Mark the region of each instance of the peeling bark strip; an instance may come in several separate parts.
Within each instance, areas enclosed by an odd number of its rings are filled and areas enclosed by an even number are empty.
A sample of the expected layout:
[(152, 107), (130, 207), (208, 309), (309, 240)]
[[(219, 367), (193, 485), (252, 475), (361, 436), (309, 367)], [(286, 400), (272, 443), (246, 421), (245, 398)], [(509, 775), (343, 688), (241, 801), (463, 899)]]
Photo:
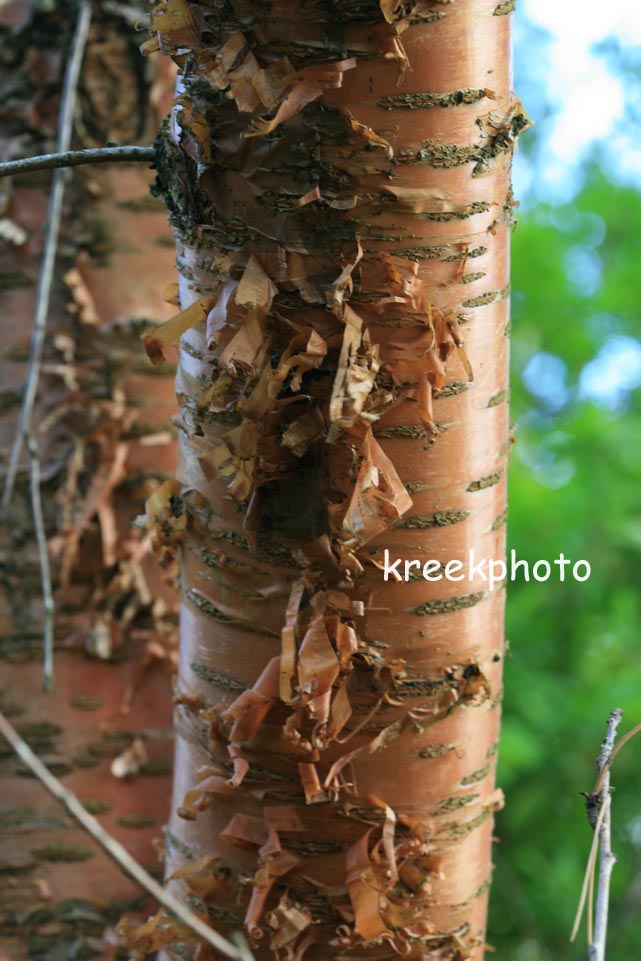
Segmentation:
[[(180, 278), (177, 319), (145, 338), (153, 360), (182, 332), (178, 378), (181, 488), (168, 485), (149, 513), (161, 550), (181, 549), (182, 649), (177, 704), (177, 769), (167, 857), (170, 882), (228, 932), (242, 911), (257, 959), (476, 959), (482, 958), (493, 812), (502, 802), (493, 782), (501, 675), (503, 592), (485, 593), (479, 584), (384, 583), (376, 556), (386, 546), (398, 557), (413, 557), (424, 546), (445, 563), (474, 549), (479, 556), (502, 557), (505, 532), (494, 524), (505, 508), (505, 462), (508, 445), (506, 339), (511, 155), (526, 115), (509, 88), (509, 18), (493, 16), (496, 0), (458, 0), (454, 3), (345, 0), (198, 3), (164, 0), (152, 10), (153, 35), (145, 46), (171, 54), (183, 71), (176, 106), (158, 142), (156, 192), (165, 199), (177, 235)], [(163, 916), (130, 937), (142, 952), (185, 941), (170, 919)], [(472, 148), (456, 166), (398, 163), (427, 144)], [(482, 256), (481, 271), (465, 275), (467, 259)], [(433, 419), (432, 402), (437, 396), (445, 432)], [(479, 171), (479, 130), (488, 145)]]

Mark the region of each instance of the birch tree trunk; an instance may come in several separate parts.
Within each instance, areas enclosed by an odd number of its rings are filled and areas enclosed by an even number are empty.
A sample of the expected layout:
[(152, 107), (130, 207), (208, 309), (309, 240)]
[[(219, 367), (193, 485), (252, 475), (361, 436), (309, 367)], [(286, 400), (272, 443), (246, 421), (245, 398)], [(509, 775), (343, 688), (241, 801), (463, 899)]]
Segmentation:
[[(178, 100), (158, 143), (158, 193), (164, 197), (177, 235), (180, 315), (144, 338), (152, 360), (182, 334), (178, 375), (180, 482), (148, 515), (160, 546), (180, 546), (182, 609), (174, 800), (166, 847), (170, 883), (197, 904), (223, 932), (245, 924), (257, 959), (482, 959), (491, 862), (492, 816), (502, 799), (494, 784), (503, 652), (503, 590), (490, 591), (482, 570), (469, 579), (426, 581), (415, 562), (408, 582), (383, 577), (385, 552), (404, 561), (436, 560), (432, 575), (451, 561), (503, 557), (508, 446), (508, 255), (512, 205), (509, 164), (516, 138), (528, 121), (510, 86), (510, 17), (512, 5), (489, 0), (446, 2), (233, 0), (204, 4), (167, 0), (154, 7), (149, 48), (170, 53), (182, 69)], [(160, 915), (132, 939), (141, 951), (190, 939)]]
[[(157, 872), (160, 866), (152, 843), (166, 819), (171, 757), (170, 703), (176, 605), (141, 531), (130, 526), (154, 488), (175, 471), (175, 444), (168, 428), (173, 400), (170, 368), (151, 372), (139, 354), (139, 327), (168, 315), (160, 291), (174, 259), (164, 213), (149, 203), (147, 169), (76, 171), (68, 185), (33, 432), (40, 447), (43, 504), (54, 582), (56, 618), (53, 694), (42, 693), (43, 609), (39, 555), (33, 533), (27, 456), (23, 460), (2, 532), (0, 592), (0, 708), (47, 765), (139, 860)], [(141, 892), (55, 803), (0, 738), (0, 956), (7, 959), (111, 956), (116, 944), (113, 929), (124, 907)], [(7, 158), (52, 150), (59, 108), (59, 92), (75, 16), (71, 3), (48, 12), (15, 2), (0, 9), (2, 153)], [(50, 188), (49, 173), (2, 181), (0, 280), (2, 291), (2, 406), (0, 423), (3, 470), (14, 439), (23, 392)], [(155, 97), (164, 111), (172, 82), (164, 65), (145, 65), (130, 37), (131, 25), (96, 10), (84, 62), (75, 142), (88, 147), (114, 138), (150, 140), (157, 122), (148, 102)]]

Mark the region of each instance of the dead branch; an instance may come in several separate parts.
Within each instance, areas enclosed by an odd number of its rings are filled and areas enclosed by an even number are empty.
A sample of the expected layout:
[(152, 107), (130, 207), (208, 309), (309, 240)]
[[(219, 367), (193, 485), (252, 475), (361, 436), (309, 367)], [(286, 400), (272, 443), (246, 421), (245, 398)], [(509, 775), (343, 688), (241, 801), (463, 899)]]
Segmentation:
[(0, 163), (0, 178), (37, 171), (53, 169), (55, 170), (89, 164), (100, 164), (120, 162), (133, 163), (153, 161), (155, 156), (154, 146), (119, 145), (77, 150), (70, 150), (54, 153), (18, 159)]
[(594, 936), (588, 948), (588, 961), (605, 961), (605, 951), (607, 932), (610, 880), (616, 857), (611, 849), (611, 800), (609, 763), (614, 747), (617, 729), (622, 719), (622, 710), (616, 709), (610, 713), (607, 725), (607, 731), (597, 759), (597, 764), (600, 771), (606, 769), (602, 780), (599, 801), (605, 812), (599, 832), (599, 871), (595, 917)]
[[(594, 834), (584, 875), (580, 897), (569, 942), (574, 942), (578, 933), (588, 895), (592, 889), (598, 846), (598, 839), (605, 809), (602, 808), (593, 826), (594, 830)], [(591, 941), (591, 920), (589, 920), (588, 941)]]
[[(48, 311), (62, 212), (65, 182), (65, 170), (59, 169), (54, 172), (48, 211), (47, 232), (36, 297), (36, 305), (27, 376), (18, 425), (10, 457), (1, 506), (2, 512), (5, 515), (10, 503), (24, 443), (31, 431), (31, 419), (37, 393)], [(81, 66), (88, 37), (92, 11), (90, 0), (83, 0), (79, 8), (63, 89), (57, 140), (58, 153), (68, 151), (71, 139), (78, 82)]]
[(226, 957), (236, 961), (253, 961), (242, 935), (236, 934), (235, 945), (229, 942), (203, 921), (149, 875), (117, 840), (113, 838), (83, 806), (76, 796), (61, 784), (36, 755), (0, 711), (0, 734), (4, 736), (15, 752), (54, 797), (61, 801), (69, 812), (119, 866), (127, 872), (164, 907), (201, 938)]
[[(55, 613), (41, 502), (38, 446), (31, 430), (32, 414), (37, 394), (40, 370), (64, 198), (65, 174), (64, 170), (55, 170), (49, 204), (44, 253), (39, 276), (27, 376), (18, 424), (9, 462), (1, 506), (2, 515), (6, 516), (10, 503), (24, 443), (28, 444), (30, 461), (31, 501), (40, 562), (45, 608), (43, 650), (45, 690), (50, 690), (53, 683), (53, 637)], [(71, 140), (78, 81), (88, 37), (92, 12), (90, 0), (81, 0), (63, 87), (57, 142), (59, 151), (67, 151)]]
[(30, 457), (30, 479), (32, 511), (38, 550), (44, 606), (43, 682), (45, 692), (51, 691), (53, 684), (53, 663), (55, 610), (47, 541), (42, 508), (40, 462), (38, 447), (33, 436), (29, 435), (27, 439), (27, 444)]
[[(611, 813), (610, 768), (618, 749), (637, 732), (641, 725), (636, 725), (615, 748), (616, 733), (622, 718), (622, 710), (614, 709), (609, 715), (606, 734), (597, 758), (599, 773), (594, 790), (589, 793), (583, 792), (588, 820), (594, 832), (580, 898), (570, 939), (573, 942), (577, 934), (588, 895), (588, 961), (605, 961), (605, 950), (607, 931), (610, 881), (616, 858), (611, 849)], [(599, 854), (599, 867), (597, 887), (596, 916), (593, 926), (593, 889), (596, 875), (597, 849)]]

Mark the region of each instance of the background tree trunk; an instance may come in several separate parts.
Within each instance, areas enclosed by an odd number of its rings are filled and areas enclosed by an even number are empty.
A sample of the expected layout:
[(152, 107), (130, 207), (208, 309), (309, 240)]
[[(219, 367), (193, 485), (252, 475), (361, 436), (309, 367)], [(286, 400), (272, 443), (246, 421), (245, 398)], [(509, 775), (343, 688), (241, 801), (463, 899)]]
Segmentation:
[[(42, 694), (42, 602), (38, 555), (33, 535), (26, 456), (3, 533), (0, 706), (33, 748), (139, 860), (157, 873), (159, 856), (152, 845), (166, 819), (171, 743), (169, 720), (176, 611), (173, 590), (166, 585), (142, 533), (130, 526), (155, 486), (175, 471), (175, 444), (169, 426), (173, 403), (170, 366), (152, 372), (141, 356), (138, 334), (143, 324), (168, 316), (160, 297), (163, 282), (172, 269), (173, 251), (162, 207), (148, 198), (149, 170), (124, 167), (75, 171), (70, 181), (35, 422), (41, 451), (43, 504), (55, 574), (56, 638), (54, 693)], [(115, 949), (101, 938), (139, 891), (46, 793), (5, 745), (1, 752), (0, 861), (0, 954), (5, 958), (65, 958), (89, 951), (94, 958)], [(75, 16), (75, 4), (58, 4), (50, 14), (24, 3), (2, 7), (2, 150), (7, 157), (51, 150), (55, 136), (61, 82)], [(136, 48), (131, 23), (96, 10), (82, 73), (75, 141), (84, 147), (108, 140), (148, 142), (171, 97), (172, 71), (159, 61), (145, 65)], [(51, 176), (43, 173), (3, 182), (1, 282), (3, 297), (1, 446), (4, 460), (12, 443), (21, 402)]]
[[(227, 931), (244, 921), (258, 958), (482, 958), (491, 861), (492, 814), (502, 801), (494, 785), (503, 648), (503, 591), (482, 580), (427, 583), (415, 569), (410, 582), (383, 581), (382, 557), (447, 561), (503, 557), (508, 446), (508, 251), (511, 220), (510, 162), (515, 139), (528, 121), (510, 88), (509, 4), (322, 0), (298, 4), (237, 0), (211, 8), (170, 0), (155, 7), (151, 48), (171, 53), (182, 69), (179, 99), (160, 145), (158, 190), (165, 198), (178, 239), (181, 314), (169, 327), (146, 337), (152, 359), (182, 332), (178, 378), (181, 499), (174, 491), (152, 516), (163, 544), (182, 543), (182, 624), (174, 804), (166, 848), (170, 873), (182, 868), (175, 887), (204, 900), (213, 923)], [(133, 938), (143, 950), (172, 940), (171, 923)]]

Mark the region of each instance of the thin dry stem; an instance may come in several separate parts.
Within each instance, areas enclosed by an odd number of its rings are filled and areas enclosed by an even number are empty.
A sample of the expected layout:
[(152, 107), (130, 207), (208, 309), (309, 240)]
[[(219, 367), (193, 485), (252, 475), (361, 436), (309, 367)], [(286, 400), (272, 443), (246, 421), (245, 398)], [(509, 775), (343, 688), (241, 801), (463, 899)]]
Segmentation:
[[(65, 182), (65, 170), (58, 169), (54, 173), (48, 211), (47, 232), (36, 297), (36, 305), (27, 376), (20, 416), (8, 467), (1, 508), (5, 516), (10, 503), (24, 443), (31, 430), (31, 419), (37, 393), (46, 326), (62, 213)], [(91, 21), (91, 2), (83, 0), (79, 8), (63, 90), (57, 141), (58, 152), (68, 151), (71, 139), (78, 81)]]
[(32, 511), (38, 550), (44, 608), (43, 677), (43, 687), (46, 693), (51, 691), (53, 686), (53, 663), (55, 610), (46, 534), (44, 522), (40, 485), (41, 481), (39, 452), (36, 442), (31, 433), (26, 440), (30, 457), (30, 479)]
[(196, 934), (224, 956), (235, 961), (253, 961), (242, 935), (234, 937), (236, 944), (232, 944), (206, 924), (148, 874), (119, 842), (109, 835), (94, 817), (88, 813), (76, 796), (62, 785), (33, 752), (0, 711), (0, 734), (4, 736), (15, 752), (54, 797), (63, 803), (69, 812), (119, 866), (127, 872), (165, 908)]

